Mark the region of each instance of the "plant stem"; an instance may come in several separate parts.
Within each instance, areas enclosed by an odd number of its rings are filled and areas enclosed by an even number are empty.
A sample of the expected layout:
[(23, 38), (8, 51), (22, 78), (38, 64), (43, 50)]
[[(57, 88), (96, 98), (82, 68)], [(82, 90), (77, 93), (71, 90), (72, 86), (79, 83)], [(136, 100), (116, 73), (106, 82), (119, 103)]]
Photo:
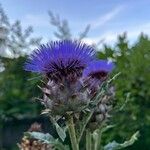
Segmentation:
[(86, 133), (86, 150), (92, 150), (92, 138), (91, 134), (89, 130), (87, 130)]
[(95, 142), (95, 146), (94, 150), (101, 150), (101, 140), (102, 132), (100, 128), (97, 132), (97, 137)]
[(87, 119), (86, 118), (86, 122), (85, 122), (83, 127), (81, 131), (81, 133), (78, 140), (79, 143), (82, 137), (86, 127), (92, 116), (94, 111), (91, 111)]
[(68, 115), (67, 118), (67, 124), (69, 132), (71, 142), (72, 148), (74, 150), (79, 150), (79, 146), (77, 141), (76, 134), (74, 126), (73, 118), (72, 115)]

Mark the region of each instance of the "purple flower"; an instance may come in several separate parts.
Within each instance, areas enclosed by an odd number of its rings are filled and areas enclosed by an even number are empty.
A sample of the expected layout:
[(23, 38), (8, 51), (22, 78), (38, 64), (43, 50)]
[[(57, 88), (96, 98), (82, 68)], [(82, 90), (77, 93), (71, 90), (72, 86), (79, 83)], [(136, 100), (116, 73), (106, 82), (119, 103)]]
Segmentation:
[(90, 92), (92, 96), (96, 96), (94, 95), (96, 94), (98, 89), (99, 89), (99, 87), (103, 81), (107, 79), (108, 74), (112, 71), (114, 67), (114, 63), (110, 62), (109, 62), (106, 60), (94, 60), (96, 61), (92, 61), (84, 71), (83, 73), (83, 77), (85, 80), (85, 82), (89, 88)]
[(82, 74), (83, 69), (93, 60), (94, 52), (93, 48), (84, 44), (80, 42), (68, 40), (65, 40), (61, 41), (57, 41), (48, 43), (50, 44), (40, 46), (40, 48), (34, 51), (29, 57), (26, 63), (25, 64), (25, 70), (28, 71), (40, 73), (46, 75), (52, 80), (56, 80), (61, 79), (64, 77), (69, 77), (70, 79), (70, 75), (72, 75), (76, 77), (83, 75)]
[(110, 73), (114, 68), (114, 63), (110, 62), (109, 62), (106, 60), (94, 60), (96, 61), (92, 61), (84, 71), (83, 74), (84, 77), (89, 77), (94, 78), (100, 80), (106, 77), (107, 77), (108, 73)]

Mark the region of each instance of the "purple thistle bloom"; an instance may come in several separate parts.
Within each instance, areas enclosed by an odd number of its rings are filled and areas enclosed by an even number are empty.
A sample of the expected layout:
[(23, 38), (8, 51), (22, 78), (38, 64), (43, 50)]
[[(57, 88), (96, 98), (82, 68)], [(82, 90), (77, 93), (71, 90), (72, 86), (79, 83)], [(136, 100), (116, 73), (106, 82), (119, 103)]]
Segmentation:
[(83, 72), (83, 77), (85, 80), (85, 81), (89, 88), (90, 92), (92, 96), (96, 96), (94, 95), (96, 94), (99, 87), (103, 81), (107, 79), (107, 75), (114, 69), (114, 63), (110, 62), (109, 62), (106, 60), (95, 60), (94, 62), (93, 60)]
[(109, 62), (106, 60), (94, 60), (96, 61), (92, 61), (84, 71), (83, 74), (84, 77), (89, 77), (101, 80), (101, 79), (106, 77), (108, 74), (109, 73), (114, 69), (114, 63), (110, 62)]
[(83, 69), (93, 60), (94, 52), (93, 48), (84, 44), (80, 42), (68, 40), (66, 40), (62, 41), (50, 42), (49, 44), (40, 46), (40, 48), (34, 51), (29, 57), (26, 63), (25, 64), (25, 70), (28, 71), (40, 73), (48, 76), (50, 79), (55, 80), (61, 79), (64, 77), (68, 77), (69, 75), (73, 75), (76, 77), (81, 76), (82, 74)]

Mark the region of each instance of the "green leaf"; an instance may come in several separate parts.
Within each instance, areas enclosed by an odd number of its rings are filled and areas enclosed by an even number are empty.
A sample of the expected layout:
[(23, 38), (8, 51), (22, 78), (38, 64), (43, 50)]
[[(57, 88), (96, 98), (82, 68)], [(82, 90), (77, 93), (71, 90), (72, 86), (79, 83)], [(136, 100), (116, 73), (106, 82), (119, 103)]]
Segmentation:
[(66, 137), (66, 134), (64, 129), (63, 131), (63, 127), (62, 129), (58, 124), (55, 124), (56, 130), (58, 134), (62, 141), (64, 141)]
[(110, 129), (115, 127), (117, 125), (113, 124), (115, 125), (108, 125), (102, 129), (102, 133), (108, 131)]
[(124, 148), (125, 148), (132, 145), (133, 143), (134, 145), (134, 142), (138, 139), (139, 135), (139, 131), (138, 131), (134, 134), (133, 134), (131, 138), (129, 139), (131, 140), (126, 141), (123, 143), (122, 144), (118, 143), (115, 141), (112, 142), (107, 144), (108, 145), (104, 146), (104, 150), (118, 150)]
[(61, 127), (59, 125), (52, 117), (50, 118), (55, 127), (58, 134), (61, 140), (64, 141), (66, 137), (66, 134), (65, 129), (64, 129)]
[(49, 133), (43, 134), (45, 133), (35, 132), (25, 132), (24, 135), (30, 138), (34, 138), (44, 142), (45, 143), (50, 144), (54, 142), (55, 140)]
[(43, 134), (45, 133), (35, 132), (26, 132), (23, 134), (29, 138), (33, 138), (41, 141), (48, 144), (52, 145), (55, 149), (60, 150), (69, 150), (69, 147), (65, 145), (62, 144), (58, 139), (54, 139), (53, 136), (52, 137), (49, 133)]

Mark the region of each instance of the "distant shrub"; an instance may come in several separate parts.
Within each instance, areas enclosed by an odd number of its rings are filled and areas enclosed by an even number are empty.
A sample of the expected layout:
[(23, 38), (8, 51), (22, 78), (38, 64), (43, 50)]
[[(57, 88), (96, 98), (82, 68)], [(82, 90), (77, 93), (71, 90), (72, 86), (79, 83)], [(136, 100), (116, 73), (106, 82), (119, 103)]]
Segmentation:
[[(147, 149), (150, 142), (150, 130), (149, 126), (150, 122), (150, 89), (149, 91), (150, 83), (150, 74), (149, 76), (150, 70), (150, 40), (145, 34), (141, 34), (138, 39), (134, 44), (130, 46), (127, 40), (126, 34), (122, 34), (124, 35), (118, 37), (118, 40), (114, 48), (105, 45), (103, 51), (98, 53), (98, 58), (113, 58), (116, 62), (116, 72), (122, 72), (118, 79), (115, 83), (116, 89), (116, 101), (119, 101), (121, 106), (124, 102), (128, 104), (118, 113), (116, 118), (117, 119), (113, 118), (114, 122), (117, 126), (117, 127), (111, 130), (112, 136), (105, 136), (110, 138), (114, 137), (118, 137), (118, 140), (124, 140), (120, 137), (128, 137), (136, 130), (140, 130), (141, 134), (141, 138), (138, 141), (131, 149), (141, 149)], [(127, 103), (126, 97), (129, 93), (129, 98)]]

